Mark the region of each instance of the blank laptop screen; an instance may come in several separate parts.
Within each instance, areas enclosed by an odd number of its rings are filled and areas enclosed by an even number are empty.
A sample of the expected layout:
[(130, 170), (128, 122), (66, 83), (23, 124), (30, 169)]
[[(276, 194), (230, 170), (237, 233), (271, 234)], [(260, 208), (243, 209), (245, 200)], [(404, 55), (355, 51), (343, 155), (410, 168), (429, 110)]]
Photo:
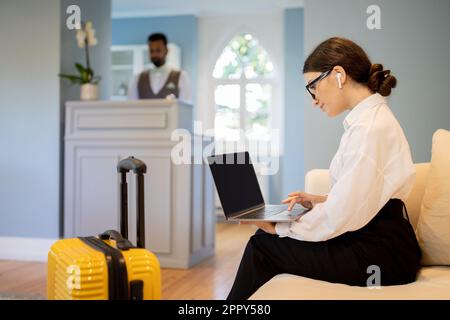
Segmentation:
[(264, 202), (254, 169), (247, 151), (241, 153), (235, 153), (216, 155), (208, 157), (210, 167), (225, 215), (228, 216), (235, 212), (243, 210), (259, 205), (264, 204)]

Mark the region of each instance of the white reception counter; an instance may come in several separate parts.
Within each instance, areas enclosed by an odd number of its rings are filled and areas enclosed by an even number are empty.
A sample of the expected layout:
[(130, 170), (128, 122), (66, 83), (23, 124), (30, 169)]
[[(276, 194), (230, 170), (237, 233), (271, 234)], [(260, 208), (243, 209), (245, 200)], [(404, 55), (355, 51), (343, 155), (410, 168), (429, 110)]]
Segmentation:
[[(96, 235), (108, 229), (119, 229), (119, 175), (115, 167), (120, 160), (131, 155), (144, 161), (148, 168), (145, 177), (145, 210), (146, 248), (157, 254), (162, 267), (177, 268), (187, 268), (214, 254), (215, 230), (214, 197), (213, 180), (206, 164), (189, 164), (175, 165), (171, 160), (171, 150), (179, 142), (171, 140), (171, 133), (178, 128), (184, 128), (192, 132), (193, 114), (192, 106), (175, 100), (139, 100), (123, 102), (116, 101), (66, 102), (64, 180), (64, 219), (65, 237)], [(128, 181), (129, 189), (129, 229), (130, 240), (135, 243), (136, 226), (135, 205), (135, 177), (129, 173)]]

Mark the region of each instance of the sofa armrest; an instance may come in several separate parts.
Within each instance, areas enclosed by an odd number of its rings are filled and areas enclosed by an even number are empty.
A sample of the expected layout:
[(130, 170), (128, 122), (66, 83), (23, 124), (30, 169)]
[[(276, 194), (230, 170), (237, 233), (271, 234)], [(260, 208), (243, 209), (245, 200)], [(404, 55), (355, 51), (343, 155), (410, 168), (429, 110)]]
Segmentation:
[(330, 183), (329, 170), (325, 169), (315, 169), (308, 171), (305, 177), (305, 192), (312, 194), (321, 195), (325, 195), (329, 193), (330, 187)]

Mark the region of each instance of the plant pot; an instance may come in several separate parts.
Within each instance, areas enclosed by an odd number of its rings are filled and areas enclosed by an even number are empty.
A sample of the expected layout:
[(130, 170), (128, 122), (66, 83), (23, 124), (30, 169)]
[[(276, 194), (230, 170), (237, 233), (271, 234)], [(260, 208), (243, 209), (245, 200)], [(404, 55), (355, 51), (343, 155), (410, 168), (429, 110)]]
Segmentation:
[(83, 100), (98, 100), (98, 86), (95, 84), (88, 83), (86, 84), (81, 85), (80, 92), (80, 99)]

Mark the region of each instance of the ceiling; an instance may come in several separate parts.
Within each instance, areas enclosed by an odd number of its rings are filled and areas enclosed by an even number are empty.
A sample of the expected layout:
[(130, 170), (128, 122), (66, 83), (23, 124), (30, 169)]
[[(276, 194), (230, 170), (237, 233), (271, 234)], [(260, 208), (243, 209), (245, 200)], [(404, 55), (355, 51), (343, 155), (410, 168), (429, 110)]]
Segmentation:
[(113, 18), (139, 17), (148, 16), (162, 16), (173, 15), (192, 14), (198, 16), (212, 16), (235, 15), (254, 14), (267, 13), (280, 10), (287, 8), (299, 7), (303, 6), (303, 0), (112, 0), (112, 14)]

